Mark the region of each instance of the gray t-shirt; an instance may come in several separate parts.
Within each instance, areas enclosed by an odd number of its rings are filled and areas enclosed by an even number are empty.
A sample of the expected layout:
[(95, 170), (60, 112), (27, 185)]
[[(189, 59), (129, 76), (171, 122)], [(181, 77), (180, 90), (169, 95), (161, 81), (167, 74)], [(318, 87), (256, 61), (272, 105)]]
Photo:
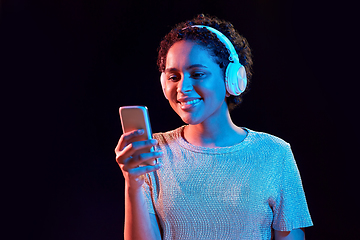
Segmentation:
[(147, 174), (143, 188), (147, 203), (149, 213), (156, 214), (161, 224), (163, 239), (207, 239), (252, 239), (271, 239), (273, 230), (288, 231), (298, 228), (312, 226), (312, 222), (301, 181), (300, 175), (289, 144), (277, 137), (264, 133), (254, 131), (244, 128), (248, 134), (242, 142), (233, 146), (212, 148), (196, 146), (189, 143), (182, 137), (184, 126), (169, 132), (153, 134), (159, 143), (155, 148), (164, 152), (164, 156), (158, 160), (164, 166), (154, 173)]

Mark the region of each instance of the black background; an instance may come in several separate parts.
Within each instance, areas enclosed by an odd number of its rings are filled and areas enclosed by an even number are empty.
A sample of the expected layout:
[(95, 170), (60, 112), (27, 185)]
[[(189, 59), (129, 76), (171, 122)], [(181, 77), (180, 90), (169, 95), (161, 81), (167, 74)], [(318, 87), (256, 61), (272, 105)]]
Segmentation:
[(300, 170), (314, 226), (307, 229), (307, 239), (358, 239), (357, 174), (358, 120), (356, 92), (358, 77), (350, 73), (358, 58), (352, 42), (356, 32), (356, 22), (350, 6), (306, 1), (266, 0), (225, 1), (161, 1), (69, 0), (37, 1), (16, 0), (2, 2), (1, 17), (2, 102), (4, 115), (3, 136), (5, 140), (4, 159), (11, 167), (4, 167), (4, 197), (10, 201), (4, 206), (13, 239), (122, 239), (124, 211), (122, 174), (115, 161), (113, 150), (121, 133), (117, 107), (124, 105), (148, 105), (153, 132), (168, 131), (183, 124), (162, 95), (156, 64), (157, 48), (160, 40), (176, 23), (192, 18), (200, 13), (207, 13), (232, 22), (237, 30), (248, 39), (254, 55), (254, 74), (249, 92), (240, 108), (232, 112), (232, 118), (237, 125), (279, 136), (291, 144)]

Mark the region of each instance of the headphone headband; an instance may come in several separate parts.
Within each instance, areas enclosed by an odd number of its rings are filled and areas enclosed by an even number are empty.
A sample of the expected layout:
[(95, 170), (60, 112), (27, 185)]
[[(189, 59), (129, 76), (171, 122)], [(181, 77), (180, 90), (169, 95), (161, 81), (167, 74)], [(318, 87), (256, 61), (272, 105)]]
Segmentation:
[(216, 34), (218, 38), (227, 48), (230, 52), (229, 61), (232, 62), (236, 61), (239, 62), (239, 58), (237, 53), (233, 45), (229, 39), (222, 33), (216, 29), (209, 26), (201, 25), (194, 25), (190, 27), (205, 28), (212, 32)]

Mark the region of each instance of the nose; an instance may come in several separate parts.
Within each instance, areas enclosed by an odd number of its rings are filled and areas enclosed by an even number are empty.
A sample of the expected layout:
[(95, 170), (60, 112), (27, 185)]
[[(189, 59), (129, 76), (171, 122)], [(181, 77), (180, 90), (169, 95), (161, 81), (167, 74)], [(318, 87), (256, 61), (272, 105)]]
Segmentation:
[(193, 87), (192, 83), (192, 79), (188, 77), (184, 76), (183, 77), (178, 83), (177, 90), (178, 93), (184, 93), (192, 91)]

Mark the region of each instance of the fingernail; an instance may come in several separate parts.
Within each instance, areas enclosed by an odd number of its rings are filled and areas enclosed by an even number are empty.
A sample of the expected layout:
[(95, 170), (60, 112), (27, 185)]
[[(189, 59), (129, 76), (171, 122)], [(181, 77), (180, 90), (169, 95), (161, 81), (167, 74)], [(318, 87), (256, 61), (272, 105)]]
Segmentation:
[(157, 140), (156, 139), (152, 139), (151, 142), (151, 144), (157, 144)]
[(138, 134), (143, 134), (144, 132), (144, 130), (143, 129), (139, 129), (138, 132)]

